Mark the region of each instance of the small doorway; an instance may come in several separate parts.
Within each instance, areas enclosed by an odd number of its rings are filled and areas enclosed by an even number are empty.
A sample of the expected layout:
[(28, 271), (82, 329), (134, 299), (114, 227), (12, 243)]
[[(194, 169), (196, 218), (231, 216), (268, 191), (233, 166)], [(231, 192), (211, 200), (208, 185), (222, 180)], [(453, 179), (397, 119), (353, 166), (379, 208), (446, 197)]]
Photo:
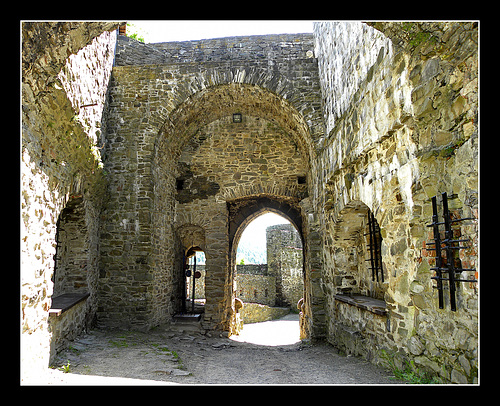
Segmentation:
[(206, 260), (204, 251), (199, 247), (191, 247), (185, 255), (184, 264), (184, 270), (185, 284), (183, 305), (181, 310), (183, 314), (200, 314), (204, 313), (204, 307), (206, 302), (205, 293)]

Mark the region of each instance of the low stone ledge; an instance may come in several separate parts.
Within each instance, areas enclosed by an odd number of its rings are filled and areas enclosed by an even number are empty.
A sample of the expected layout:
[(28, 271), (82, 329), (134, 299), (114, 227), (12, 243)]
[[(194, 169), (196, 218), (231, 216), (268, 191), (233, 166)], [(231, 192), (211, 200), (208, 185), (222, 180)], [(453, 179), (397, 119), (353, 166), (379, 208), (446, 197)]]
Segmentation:
[(361, 295), (334, 295), (335, 300), (349, 304), (371, 312), (380, 315), (384, 316), (387, 314), (387, 310), (385, 301)]
[(52, 298), (52, 304), (49, 310), (49, 316), (59, 316), (66, 311), (80, 302), (86, 299), (90, 296), (90, 293), (87, 292), (83, 293), (66, 293)]

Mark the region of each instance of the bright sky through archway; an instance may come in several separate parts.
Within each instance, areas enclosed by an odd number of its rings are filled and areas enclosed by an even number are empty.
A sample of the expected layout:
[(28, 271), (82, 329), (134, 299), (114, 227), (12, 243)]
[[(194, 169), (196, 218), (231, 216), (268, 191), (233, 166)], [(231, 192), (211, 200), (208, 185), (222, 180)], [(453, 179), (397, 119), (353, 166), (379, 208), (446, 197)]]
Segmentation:
[(143, 36), (146, 43), (196, 40), (234, 36), (238, 36), (295, 33), (313, 33), (313, 21), (296, 20), (292, 21), (276, 20), (272, 21), (268, 20), (187, 20), (163, 20), (165, 21), (154, 20), (140, 21), (134, 20), (126, 22), (134, 25), (134, 29), (138, 31), (140, 36)]
[(266, 228), (273, 225), (282, 224), (287, 224), (290, 222), (283, 217), (274, 213), (265, 213), (252, 221), (245, 229), (240, 239), (247, 238), (252, 239), (259, 238), (266, 239)]
[[(266, 213), (259, 216), (247, 225), (247, 226), (243, 232), (238, 245), (238, 248), (247, 246), (251, 246), (255, 249), (257, 249), (265, 254), (266, 252), (266, 229), (270, 226), (280, 224), (289, 224), (290, 222), (283, 217), (274, 213)], [(239, 262), (239, 251), (238, 249), (237, 262)], [(247, 264), (250, 263), (248, 258), (246, 258)]]

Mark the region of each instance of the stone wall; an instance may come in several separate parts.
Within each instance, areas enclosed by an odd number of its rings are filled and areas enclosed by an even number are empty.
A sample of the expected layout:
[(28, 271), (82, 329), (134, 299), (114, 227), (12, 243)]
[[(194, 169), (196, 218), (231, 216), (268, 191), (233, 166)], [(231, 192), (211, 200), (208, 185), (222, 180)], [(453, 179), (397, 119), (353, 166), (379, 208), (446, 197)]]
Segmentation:
[[(445, 382), (475, 382), (477, 378), (477, 284), (461, 283), (458, 294), (461, 305), (456, 312), (437, 308), (437, 295), (432, 278), (433, 254), (425, 249), (431, 237), (427, 226), (431, 221), (431, 197), (445, 191), (456, 198), (451, 203), (456, 217), (477, 217), (477, 26), (473, 23), (378, 23), (372, 24), (393, 39), (397, 30), (398, 38), (395, 45), (367, 26), (351, 22), (315, 24), (316, 47), (324, 95), (339, 96), (349, 101), (340, 105), (330, 103), (325, 106), (325, 118), (329, 136), (319, 157), (321, 172), (316, 173), (313, 197), (320, 208), (324, 268), (321, 282), (326, 297), (327, 339), (345, 351), (363, 355), (377, 363), (381, 348), (414, 359), (416, 365), (440, 376)], [(335, 297), (345, 286), (345, 275), (363, 272), (358, 242), (361, 228), (357, 216), (366, 216), (366, 206), (374, 213), (382, 234), (382, 259), (387, 278), (383, 297), (388, 309), (386, 317), (358, 309), (347, 309), (348, 304), (339, 304)], [(455, 233), (471, 239), (471, 248), (460, 253), (462, 263), (477, 266), (477, 223), (473, 221), (456, 227)], [(340, 58), (336, 46), (345, 47), (348, 60), (360, 61), (346, 66), (353, 81), (346, 89), (340, 88), (331, 79), (345, 62), (345, 57)], [(352, 337), (357, 337), (357, 345), (352, 345)], [(360, 289), (357, 281), (351, 288)]]
[(303, 259), (302, 241), (300, 235), (292, 224), (281, 224), (272, 226), (266, 228), (267, 256), (268, 270), (270, 275), (274, 275), (276, 279), (276, 306), (296, 308), (297, 302), (304, 296), (303, 292), (304, 284)]
[(238, 264), (236, 267), (235, 286), (235, 296), (244, 302), (260, 303), (260, 304), (272, 306), (275, 304), (276, 294), (276, 277), (268, 275), (268, 264), (250, 264), (242, 265)]
[(268, 265), (266, 264), (245, 264), (243, 265), (239, 264), (236, 266), (237, 272), (240, 275), (244, 274), (251, 275), (268, 275)]
[(239, 311), (241, 319), (245, 324), (262, 322), (267, 321), (273, 320), (282, 317), (286, 315), (290, 312), (290, 308), (286, 307), (280, 307), (270, 306), (262, 304), (256, 303), (244, 303), (243, 307)]
[[(106, 30), (113, 30), (118, 23), (37, 23), (23, 22), (22, 27), (23, 48), (22, 53), (22, 137), (21, 160), (21, 297), (22, 305), (21, 366), (22, 378), (42, 374), (49, 362), (51, 342), (60, 333), (49, 328), (48, 314), (54, 289), (52, 280), (55, 263), (57, 226), (65, 208), (69, 211), (74, 201), (80, 201), (78, 227), (82, 233), (81, 243), (85, 244), (86, 257), (67, 252), (65, 270), (62, 263), (59, 276), (66, 272), (71, 261), (78, 269), (79, 284), (61, 281), (61, 290), (82, 289), (84, 284), (92, 296), (87, 300), (88, 307), (84, 319), (92, 320), (96, 310), (98, 299), (96, 295), (99, 215), (104, 196), (106, 177), (103, 171), (99, 149), (104, 135), (103, 118), (105, 114), (107, 84), (111, 74), (116, 34)], [(61, 229), (61, 241), (75, 237), (64, 237)]]
[(57, 353), (67, 348), (70, 343), (87, 328), (88, 320), (87, 320), (90, 310), (89, 305), (91, 303), (85, 300), (78, 303), (58, 316), (50, 316), (48, 321), (52, 335), (50, 343), (50, 362), (52, 363)]
[(272, 276), (258, 275), (242, 274), (238, 273), (236, 277), (236, 286), (235, 291), (236, 297), (246, 303), (257, 303), (270, 306), (275, 306), (276, 298), (276, 277)]
[(272, 66), (283, 59), (314, 58), (314, 49), (313, 36), (308, 32), (307, 34), (282, 34), (253, 36), (229, 37), (188, 41), (146, 44), (124, 37), (119, 41), (116, 52), (116, 62), (117, 66), (130, 65), (138, 65), (228, 61), (249, 61), (260, 60), (265, 61)]

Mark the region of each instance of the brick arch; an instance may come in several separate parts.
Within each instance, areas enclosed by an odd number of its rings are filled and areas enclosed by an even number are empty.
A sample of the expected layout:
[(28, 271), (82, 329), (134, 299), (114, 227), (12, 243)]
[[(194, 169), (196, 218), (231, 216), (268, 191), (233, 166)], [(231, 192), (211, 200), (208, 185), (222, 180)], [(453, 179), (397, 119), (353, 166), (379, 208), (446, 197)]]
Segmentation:
[(261, 184), (244, 185), (237, 185), (230, 189), (223, 189), (220, 194), (221, 199), (228, 201), (250, 197), (258, 195), (274, 196), (277, 198), (296, 198), (299, 194), (298, 187), (289, 187), (282, 185), (272, 183), (270, 184)]

